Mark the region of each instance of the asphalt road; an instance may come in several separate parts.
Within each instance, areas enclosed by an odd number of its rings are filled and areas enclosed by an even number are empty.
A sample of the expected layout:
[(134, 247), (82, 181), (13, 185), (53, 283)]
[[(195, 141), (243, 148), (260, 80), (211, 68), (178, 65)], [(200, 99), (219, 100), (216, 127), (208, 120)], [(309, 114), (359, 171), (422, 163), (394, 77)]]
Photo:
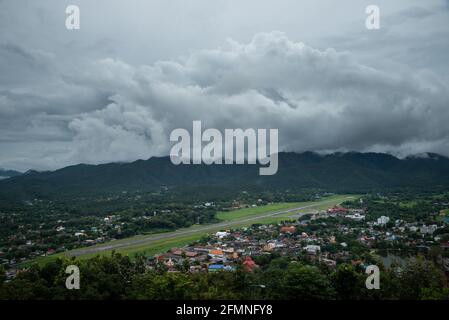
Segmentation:
[[(133, 247), (139, 245), (150, 244), (156, 241), (166, 239), (174, 239), (180, 236), (194, 234), (200, 232), (215, 231), (218, 229), (222, 229), (239, 225), (243, 223), (260, 220), (265, 218), (297, 211), (300, 210), (316, 207), (328, 203), (336, 201), (334, 200), (327, 201), (321, 201), (314, 204), (294, 208), (286, 210), (263, 214), (252, 217), (239, 219), (230, 221), (226, 221), (197, 228), (186, 230), (182, 230), (150, 235), (139, 238), (130, 238), (127, 240), (115, 243), (113, 242), (107, 245), (101, 246), (95, 246), (78, 249), (67, 252), (66, 254), (70, 256), (82, 256), (82, 255), (99, 253), (103, 251)], [(307, 214), (311, 212), (304, 212), (294, 217), (299, 217)], [(352, 197), (347, 197), (344, 199), (351, 198)]]

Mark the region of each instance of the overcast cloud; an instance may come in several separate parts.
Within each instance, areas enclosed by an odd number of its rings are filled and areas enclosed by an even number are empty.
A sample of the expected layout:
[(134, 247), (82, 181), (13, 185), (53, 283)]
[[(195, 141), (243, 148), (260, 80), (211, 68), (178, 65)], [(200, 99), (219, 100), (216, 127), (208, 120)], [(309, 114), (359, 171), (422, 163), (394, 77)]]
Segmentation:
[[(11, 169), (54, 169), (77, 163), (102, 163), (116, 161), (130, 161), (169, 154), (169, 134), (175, 128), (191, 128), (193, 120), (202, 120), (203, 127), (226, 128), (279, 128), (280, 149), (284, 151), (381, 151), (403, 156), (427, 151), (449, 155), (449, 2), (438, 0), (419, 1), (409, 0), (387, 1), (323, 1), (265, 0), (227, 1), (223, 0), (121, 1), (62, 1), (0, 0), (0, 167)], [(365, 30), (365, 6), (374, 3), (381, 7), (381, 31)], [(78, 3), (81, 10), (81, 31), (65, 30), (65, 6)]]

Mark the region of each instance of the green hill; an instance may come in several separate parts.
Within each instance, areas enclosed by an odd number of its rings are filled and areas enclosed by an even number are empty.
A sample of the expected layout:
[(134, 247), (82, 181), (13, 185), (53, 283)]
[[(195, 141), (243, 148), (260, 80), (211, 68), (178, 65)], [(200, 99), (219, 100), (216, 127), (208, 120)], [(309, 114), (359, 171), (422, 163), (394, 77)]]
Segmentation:
[(449, 187), (449, 158), (434, 154), (428, 154), (424, 157), (411, 157), (400, 159), (387, 154), (371, 153), (337, 153), (326, 155), (308, 152), (300, 154), (292, 153), (279, 153), (279, 172), (273, 176), (259, 176), (259, 165), (173, 165), (168, 157), (141, 160), (130, 163), (113, 163), (98, 165), (77, 165), (50, 172), (32, 172), (0, 181), (0, 199), (9, 199), (24, 200), (37, 198), (82, 197), (140, 191), (150, 191), (159, 189), (164, 186), (184, 188), (195, 187), (210, 187), (231, 188), (240, 190), (253, 189), (283, 189), (316, 188), (341, 192), (357, 192), (390, 188), (413, 188), (424, 189)]

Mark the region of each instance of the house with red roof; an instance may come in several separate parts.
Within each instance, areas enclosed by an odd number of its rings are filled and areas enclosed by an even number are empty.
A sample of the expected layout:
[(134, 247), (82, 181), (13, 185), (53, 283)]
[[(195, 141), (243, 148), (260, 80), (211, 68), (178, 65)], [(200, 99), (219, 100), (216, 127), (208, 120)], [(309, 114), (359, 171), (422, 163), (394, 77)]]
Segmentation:
[(254, 271), (258, 266), (252, 259), (250, 256), (247, 256), (242, 264), (245, 271), (250, 272), (254, 272)]

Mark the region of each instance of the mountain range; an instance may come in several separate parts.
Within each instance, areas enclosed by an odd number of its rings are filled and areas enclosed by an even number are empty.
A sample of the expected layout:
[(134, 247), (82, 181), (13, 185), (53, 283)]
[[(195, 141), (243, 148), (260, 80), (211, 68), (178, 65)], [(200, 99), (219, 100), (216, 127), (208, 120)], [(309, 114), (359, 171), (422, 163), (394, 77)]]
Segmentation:
[(31, 171), (21, 175), (16, 175), (0, 181), (0, 199), (17, 199), (24, 200), (38, 198), (56, 199), (60, 197), (85, 197), (139, 191), (150, 191), (166, 187), (200, 187), (215, 186), (245, 190), (249, 188), (268, 189), (285, 189), (316, 188), (332, 191), (358, 192), (372, 190), (381, 190), (387, 188), (408, 188), (429, 189), (449, 187), (449, 158), (436, 154), (430, 153), (418, 156), (412, 156), (402, 159), (388, 154), (376, 153), (361, 153), (353, 152), (322, 155), (311, 152), (303, 153), (279, 153), (279, 172), (273, 176), (259, 176), (259, 165), (173, 165), (168, 157), (154, 157), (147, 160), (140, 160), (129, 163), (113, 163), (97, 165), (81, 164), (67, 167), (54, 171), (39, 172)]

